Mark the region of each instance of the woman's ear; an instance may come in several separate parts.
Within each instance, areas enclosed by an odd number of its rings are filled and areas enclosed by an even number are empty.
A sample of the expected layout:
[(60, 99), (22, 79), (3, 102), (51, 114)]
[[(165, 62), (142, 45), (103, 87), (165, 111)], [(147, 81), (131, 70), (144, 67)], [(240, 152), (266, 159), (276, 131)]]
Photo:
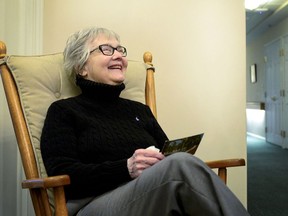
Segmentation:
[(86, 77), (88, 74), (86, 66), (85, 66), (79, 71), (78, 75), (82, 77)]

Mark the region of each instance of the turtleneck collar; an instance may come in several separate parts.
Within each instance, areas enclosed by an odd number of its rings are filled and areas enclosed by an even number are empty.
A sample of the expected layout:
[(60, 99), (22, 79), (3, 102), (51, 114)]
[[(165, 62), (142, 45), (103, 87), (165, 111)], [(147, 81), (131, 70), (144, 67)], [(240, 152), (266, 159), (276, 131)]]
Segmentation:
[(121, 91), (125, 89), (125, 85), (124, 83), (117, 85), (111, 85), (102, 83), (98, 83), (93, 81), (84, 79), (80, 77), (76, 77), (76, 84), (81, 88), (83, 96), (88, 97), (92, 99), (98, 100), (111, 101), (116, 100), (118, 99), (121, 92)]

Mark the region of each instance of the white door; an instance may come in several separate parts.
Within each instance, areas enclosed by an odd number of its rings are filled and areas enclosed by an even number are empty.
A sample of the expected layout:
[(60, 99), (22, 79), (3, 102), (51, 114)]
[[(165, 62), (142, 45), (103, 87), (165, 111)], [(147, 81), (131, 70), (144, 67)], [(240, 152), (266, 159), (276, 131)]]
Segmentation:
[(266, 74), (266, 99), (265, 103), (266, 117), (266, 141), (282, 146), (283, 144), (283, 137), (281, 136), (282, 126), (282, 99), (280, 94), (281, 90), (282, 82), (281, 84), (281, 79), (283, 72), (283, 67), (281, 63), (280, 48), (281, 50), (281, 39), (272, 42), (265, 46)]
[(283, 146), (284, 148), (288, 148), (288, 109), (288, 98), (287, 100), (288, 92), (288, 52), (288, 35), (287, 35), (283, 37), (283, 45), (284, 53), (283, 51), (284, 65), (284, 70), (285, 68), (284, 76), (283, 81), (284, 79), (284, 94), (282, 95), (283, 99), (283, 118), (282, 118), (284, 123), (283, 123), (285, 134), (285, 136)]

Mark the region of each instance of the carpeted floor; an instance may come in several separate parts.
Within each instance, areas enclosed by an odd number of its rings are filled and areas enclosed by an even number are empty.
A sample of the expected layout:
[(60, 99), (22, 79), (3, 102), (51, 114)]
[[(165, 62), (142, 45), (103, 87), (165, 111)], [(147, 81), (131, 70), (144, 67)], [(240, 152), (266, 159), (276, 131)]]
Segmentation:
[(248, 153), (247, 158), (248, 180), (248, 210), (251, 216), (288, 216), (288, 150), (265, 142), (264, 140), (248, 136), (247, 139), (247, 151)]

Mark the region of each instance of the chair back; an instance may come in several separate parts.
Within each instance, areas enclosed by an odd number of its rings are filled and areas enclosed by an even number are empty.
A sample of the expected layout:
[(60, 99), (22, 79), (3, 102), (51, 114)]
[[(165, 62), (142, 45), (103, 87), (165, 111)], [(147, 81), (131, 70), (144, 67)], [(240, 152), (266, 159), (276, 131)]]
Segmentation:
[[(51, 103), (57, 100), (78, 95), (81, 91), (75, 84), (74, 78), (70, 71), (64, 70), (63, 63), (63, 54), (59, 53), (47, 55), (27, 56), (6, 55), (6, 47), (4, 43), (0, 41), (0, 63), (1, 75), (6, 96), (21, 156), (25, 174), (27, 179), (46, 178), (47, 174), (43, 162), (40, 149), (40, 138), (47, 110)], [(154, 69), (152, 63), (152, 57), (150, 53), (144, 53), (144, 62), (128, 60), (128, 65), (125, 82), (126, 88), (119, 96), (137, 101), (149, 105), (154, 115), (156, 116), (156, 112), (154, 82)], [(44, 195), (29, 189), (36, 214), (43, 216), (41, 212), (41, 208), (46, 208), (50, 205), (52, 208), (51, 212), (54, 212), (54, 200), (53, 193), (44, 191)], [(39, 202), (44, 202), (44, 204), (39, 204)]]

